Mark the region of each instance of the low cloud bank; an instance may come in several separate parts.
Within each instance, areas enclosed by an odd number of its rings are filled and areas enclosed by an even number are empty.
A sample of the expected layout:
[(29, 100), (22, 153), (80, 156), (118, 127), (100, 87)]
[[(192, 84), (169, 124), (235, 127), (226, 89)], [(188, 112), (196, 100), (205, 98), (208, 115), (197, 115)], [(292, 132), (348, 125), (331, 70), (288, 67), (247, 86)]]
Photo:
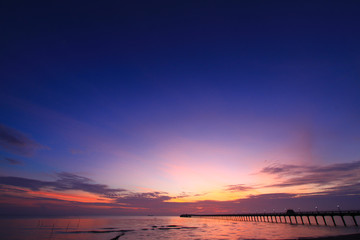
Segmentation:
[[(229, 201), (214, 201), (210, 200), (191, 202), (168, 202), (173, 199), (189, 195), (184, 193), (179, 196), (171, 196), (166, 192), (157, 191), (141, 193), (137, 193), (121, 188), (112, 188), (107, 185), (97, 183), (89, 178), (66, 172), (58, 173), (55, 180), (48, 181), (12, 176), (0, 176), (0, 211), (2, 215), (29, 215), (33, 216), (44, 215), (143, 215), (151, 214), (158, 215), (178, 215), (184, 213), (227, 213), (283, 211), (287, 208), (306, 210), (313, 210), (316, 206), (320, 210), (335, 210), (338, 204), (344, 209), (356, 209), (360, 200), (360, 181), (357, 173), (360, 167), (359, 161), (352, 163), (336, 164), (325, 166), (307, 166), (279, 165), (265, 168), (260, 172), (279, 176), (279, 182), (268, 186), (277, 186), (280, 190), (289, 186), (295, 186), (307, 184), (317, 184), (323, 187), (323, 192), (307, 194), (286, 193), (286, 191), (266, 194), (249, 195), (245, 198)], [(96, 197), (89, 202), (62, 199), (51, 194), (67, 194), (69, 191), (79, 191), (92, 194)], [(228, 191), (246, 191), (255, 189), (255, 187), (238, 184), (226, 186)]]

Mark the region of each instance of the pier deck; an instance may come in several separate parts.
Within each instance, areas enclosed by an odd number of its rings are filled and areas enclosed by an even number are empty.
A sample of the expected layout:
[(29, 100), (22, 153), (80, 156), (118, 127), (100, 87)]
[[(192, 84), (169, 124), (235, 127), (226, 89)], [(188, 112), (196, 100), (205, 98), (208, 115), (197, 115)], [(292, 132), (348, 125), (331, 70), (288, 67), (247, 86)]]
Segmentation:
[[(314, 225), (312, 224), (320, 225), (319, 221), (320, 219), (325, 226), (329, 225), (336, 226), (340, 225), (344, 226), (353, 225), (357, 227), (359, 226), (358, 219), (357, 221), (356, 217), (360, 218), (360, 210), (344, 211), (322, 211), (300, 212), (296, 212), (292, 210), (288, 210), (287, 212), (275, 213), (256, 213), (234, 214), (183, 214), (179, 217), (201, 217), (221, 219), (243, 221), (265, 222), (276, 223), (305, 224)], [(337, 222), (334, 218), (340, 218)], [(348, 221), (352, 218), (352, 222)]]

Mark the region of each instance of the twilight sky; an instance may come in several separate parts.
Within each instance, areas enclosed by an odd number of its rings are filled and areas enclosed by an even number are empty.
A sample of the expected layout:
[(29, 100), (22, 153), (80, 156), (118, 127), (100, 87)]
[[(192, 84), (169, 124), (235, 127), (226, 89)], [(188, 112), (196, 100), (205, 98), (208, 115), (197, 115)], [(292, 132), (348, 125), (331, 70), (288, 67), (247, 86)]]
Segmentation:
[(0, 116), (0, 209), (3, 215), (162, 214), (282, 211), (286, 208), (313, 210), (316, 206), (321, 210), (358, 208), (360, 195), (360, 1), (226, 1), (196, 0), (192, 1), (23, 1), (5, 1), (1, 2)]

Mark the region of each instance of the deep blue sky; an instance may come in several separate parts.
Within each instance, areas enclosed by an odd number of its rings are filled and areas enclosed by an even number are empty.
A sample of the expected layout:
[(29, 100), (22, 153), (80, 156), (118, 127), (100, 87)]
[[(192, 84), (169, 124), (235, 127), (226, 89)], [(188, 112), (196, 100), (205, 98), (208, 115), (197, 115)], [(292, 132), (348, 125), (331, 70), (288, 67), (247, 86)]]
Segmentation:
[[(299, 186), (306, 187), (306, 194), (347, 186), (350, 194), (359, 178), (353, 177), (346, 182), (324, 184), (324, 179), (304, 184), (294, 184), (294, 189), (272, 189), (264, 185), (266, 181), (289, 180), (293, 175), (266, 176), (269, 166), (288, 169), (288, 165), (301, 166), (306, 177), (312, 177), (310, 169), (340, 169), (333, 174), (343, 175), (341, 164), (349, 164), (348, 172), (357, 169), (360, 158), (360, 1), (105, 1), (101, 2), (77, 1), (2, 1), (1, 6), (0, 111), (1, 137), (0, 142), (1, 176), (21, 177), (44, 180), (55, 179), (63, 172), (84, 176), (113, 188), (123, 188), (133, 192), (161, 191), (169, 196), (189, 195), (188, 203), (196, 200), (195, 194), (203, 194), (203, 198), (197, 200), (234, 200), (236, 196), (224, 192), (227, 186), (248, 186), (249, 195), (277, 193), (299, 194)], [(247, 192), (239, 191), (238, 198), (247, 198)], [(247, 181), (236, 175), (240, 172), (249, 176)], [(221, 179), (212, 179), (215, 174), (225, 177)], [(44, 185), (46, 190), (54, 185)], [(188, 174), (187, 181), (181, 178)]]

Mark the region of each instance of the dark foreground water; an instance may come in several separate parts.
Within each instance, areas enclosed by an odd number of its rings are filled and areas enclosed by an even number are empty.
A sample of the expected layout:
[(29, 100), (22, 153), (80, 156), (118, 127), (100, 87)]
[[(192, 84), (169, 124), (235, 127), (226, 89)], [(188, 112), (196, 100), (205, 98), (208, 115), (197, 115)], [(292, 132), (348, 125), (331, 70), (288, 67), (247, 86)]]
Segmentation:
[(57, 240), (71, 239), (84, 240), (100, 240), (147, 239), (238, 239), (297, 239), (303, 237), (309, 237), (332, 236), (356, 233), (360, 233), (360, 227), (332, 227), (282, 224), (255, 222), (246, 222), (199, 218), (159, 217), (145, 216), (147, 217), (93, 217), (71, 218), (42, 218), (20, 219), (0, 219), (0, 239), (7, 240), (50, 240), (48, 239)]

